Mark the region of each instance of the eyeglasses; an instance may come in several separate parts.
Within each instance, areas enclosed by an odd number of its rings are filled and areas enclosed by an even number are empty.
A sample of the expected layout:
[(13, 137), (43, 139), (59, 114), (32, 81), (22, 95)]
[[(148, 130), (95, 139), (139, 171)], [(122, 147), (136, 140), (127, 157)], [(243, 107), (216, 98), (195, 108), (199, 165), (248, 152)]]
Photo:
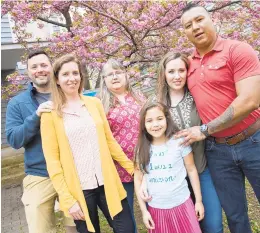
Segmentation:
[(114, 76), (118, 76), (117, 77), (122, 75), (126, 73), (125, 72), (120, 70), (116, 71), (112, 73), (108, 73), (110, 74), (104, 76), (104, 78), (114, 78)]

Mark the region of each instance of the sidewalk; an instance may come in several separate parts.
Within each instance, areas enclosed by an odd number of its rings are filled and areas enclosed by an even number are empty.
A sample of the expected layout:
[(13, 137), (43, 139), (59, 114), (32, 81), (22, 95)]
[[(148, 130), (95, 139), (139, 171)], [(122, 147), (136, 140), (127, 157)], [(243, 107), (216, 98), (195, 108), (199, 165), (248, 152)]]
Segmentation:
[[(21, 182), (14, 184), (9, 184), (1, 187), (1, 233), (29, 233), (28, 229), (23, 205), (21, 201), (22, 191), (22, 186)], [(3, 162), (5, 159), (9, 159), (15, 160), (15, 157), (21, 155), (24, 151), (24, 149), (15, 150), (10, 147), (5, 148), (1, 148), (2, 170), (3, 171)], [(15, 177), (17, 170), (11, 170), (13, 172)], [(6, 170), (7, 169), (12, 169), (12, 167), (7, 166)], [(18, 169), (23, 170), (23, 167)], [(2, 172), (2, 180), (3, 178), (3, 174)]]
[[(2, 221), (1, 230), (2, 233), (29, 233), (25, 215), (24, 208), (23, 204), (21, 200), (23, 190), (22, 189), (22, 180), (24, 176), (24, 168), (19, 165), (23, 164), (23, 156), (21, 157), (24, 151), (24, 149), (15, 150), (11, 147), (1, 148), (1, 158), (2, 162), (1, 167), (2, 174), (1, 199), (2, 206), (1, 207), (1, 223)], [(57, 211), (59, 206), (55, 202), (55, 211)]]
[(25, 153), (24, 152), (24, 148), (23, 148), (16, 150), (10, 147), (5, 147), (7, 148), (1, 148), (1, 155), (2, 159), (4, 157), (8, 157), (17, 155)]
[(1, 209), (1, 232), (4, 233), (28, 233), (28, 229), (24, 210), (24, 207), (21, 201), (22, 191), (22, 186), (20, 185), (16, 185), (14, 186), (6, 187), (2, 187), (1, 192), (1, 204), (2, 202)]

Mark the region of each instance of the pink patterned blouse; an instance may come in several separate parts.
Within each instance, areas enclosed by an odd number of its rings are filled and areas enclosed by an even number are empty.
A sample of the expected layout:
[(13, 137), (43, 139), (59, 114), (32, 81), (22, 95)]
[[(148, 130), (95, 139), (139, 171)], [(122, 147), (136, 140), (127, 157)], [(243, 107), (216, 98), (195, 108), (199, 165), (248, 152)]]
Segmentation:
[[(118, 99), (115, 100), (115, 107), (110, 108), (109, 113), (108, 111), (107, 118), (113, 135), (116, 140), (120, 145), (124, 152), (131, 161), (134, 157), (134, 150), (137, 143), (139, 128), (139, 114), (142, 106), (137, 103), (133, 97), (129, 93), (125, 97), (125, 103), (120, 103)], [(133, 177), (126, 172), (126, 170), (119, 165), (118, 162), (114, 161), (121, 180), (123, 182), (133, 182)], [(142, 95), (141, 97), (141, 101), (146, 99)]]

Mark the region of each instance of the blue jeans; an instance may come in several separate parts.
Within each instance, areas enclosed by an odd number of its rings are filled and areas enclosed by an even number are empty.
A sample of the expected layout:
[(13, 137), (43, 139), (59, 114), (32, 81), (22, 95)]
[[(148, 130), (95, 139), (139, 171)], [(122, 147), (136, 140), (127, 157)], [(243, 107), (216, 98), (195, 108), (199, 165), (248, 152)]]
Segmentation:
[(233, 233), (252, 233), (249, 220), (245, 187), (245, 176), (248, 179), (260, 204), (260, 129), (254, 134), (247, 139), (235, 145), (230, 146), (226, 144), (218, 144), (213, 141), (206, 140), (206, 153), (208, 161), (208, 166), (222, 206), (226, 214), (230, 231)]
[(208, 168), (206, 168), (199, 176), (201, 186), (202, 198), (205, 211), (205, 215), (203, 220), (200, 223), (203, 233), (223, 233), (222, 214), (222, 210), (218, 196), (215, 188)]
[(136, 223), (134, 215), (134, 182), (122, 182), (123, 186), (125, 189), (127, 193), (127, 200), (131, 211), (132, 217), (134, 223), (135, 233), (137, 233)]
[[(122, 206), (123, 210), (119, 213), (112, 219), (110, 215), (105, 195), (104, 186), (102, 185), (97, 188), (89, 190), (83, 190), (83, 192), (86, 202), (88, 209), (90, 219), (94, 227), (96, 233), (101, 233), (100, 226), (98, 211), (98, 206), (103, 213), (114, 233), (126, 233), (124, 232), (134, 233), (134, 225), (132, 219), (131, 212), (126, 198), (121, 201)], [(76, 228), (79, 233), (90, 233), (87, 228), (86, 221), (78, 220), (74, 220), (75, 224), (76, 224)]]
[[(210, 173), (208, 168), (206, 167), (204, 171), (200, 174), (199, 175), (203, 203), (205, 211), (205, 215), (203, 220), (200, 223), (201, 229), (203, 233), (223, 233), (222, 214), (222, 210), (219, 199), (216, 192)], [(195, 203), (195, 198), (192, 187), (190, 183), (189, 179), (187, 179), (192, 198)]]

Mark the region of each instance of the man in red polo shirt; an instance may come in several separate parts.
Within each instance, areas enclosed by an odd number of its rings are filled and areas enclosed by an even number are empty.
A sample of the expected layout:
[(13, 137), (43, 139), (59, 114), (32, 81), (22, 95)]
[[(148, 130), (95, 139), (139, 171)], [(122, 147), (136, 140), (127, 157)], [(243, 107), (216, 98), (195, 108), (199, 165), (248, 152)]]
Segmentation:
[(188, 88), (193, 96), (200, 116), (203, 123), (203, 126), (197, 126), (184, 130), (177, 135), (177, 137), (185, 137), (184, 144), (187, 145), (207, 138), (206, 143), (206, 152), (210, 171), (222, 206), (227, 216), (229, 226), (231, 233), (249, 233), (251, 230), (247, 212), (247, 205), (245, 191), (245, 175), (253, 188), (260, 203), (260, 98), (260, 64), (256, 52), (246, 43), (233, 40), (226, 40), (217, 35), (216, 31), (210, 16), (206, 9), (198, 5), (190, 4), (183, 11), (181, 20), (186, 35), (196, 48), (190, 59), (190, 67), (188, 73)]

